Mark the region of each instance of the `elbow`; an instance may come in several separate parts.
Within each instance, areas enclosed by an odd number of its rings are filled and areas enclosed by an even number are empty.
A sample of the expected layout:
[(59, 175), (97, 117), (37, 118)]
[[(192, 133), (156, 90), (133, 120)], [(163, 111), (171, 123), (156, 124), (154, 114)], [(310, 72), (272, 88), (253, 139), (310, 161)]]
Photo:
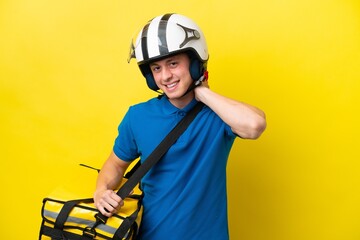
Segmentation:
[(248, 125), (243, 131), (235, 131), (236, 134), (240, 137), (244, 139), (254, 139), (254, 140), (259, 138), (265, 130), (266, 128), (266, 121), (265, 116), (259, 116), (258, 118), (252, 121)]
[(265, 131), (266, 127), (266, 122), (265, 118), (261, 118), (253, 124), (252, 128), (251, 135), (250, 139), (258, 139), (262, 134)]

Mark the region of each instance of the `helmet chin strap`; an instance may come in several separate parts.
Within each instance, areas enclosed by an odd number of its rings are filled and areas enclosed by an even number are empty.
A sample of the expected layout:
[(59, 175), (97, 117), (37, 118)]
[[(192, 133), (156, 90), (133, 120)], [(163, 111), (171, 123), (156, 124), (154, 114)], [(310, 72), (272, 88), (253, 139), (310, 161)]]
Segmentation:
[[(208, 71), (205, 71), (203, 75), (197, 80), (192, 82), (192, 83), (187, 90), (180, 98), (184, 97), (186, 95), (197, 87), (201, 85), (202, 82), (207, 80), (208, 78)], [(168, 98), (166, 94), (158, 91), (155, 92), (157, 92), (161, 95), (158, 96), (159, 99), (163, 97), (164, 95), (167, 99)]]

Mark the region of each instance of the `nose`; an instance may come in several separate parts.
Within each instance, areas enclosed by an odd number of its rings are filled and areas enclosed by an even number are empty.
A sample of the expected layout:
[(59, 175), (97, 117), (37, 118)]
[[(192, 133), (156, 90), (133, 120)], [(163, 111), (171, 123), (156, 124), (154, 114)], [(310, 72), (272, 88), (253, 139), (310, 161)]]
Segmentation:
[(163, 67), (162, 72), (162, 79), (166, 81), (167, 80), (171, 79), (172, 75), (171, 69), (167, 67)]

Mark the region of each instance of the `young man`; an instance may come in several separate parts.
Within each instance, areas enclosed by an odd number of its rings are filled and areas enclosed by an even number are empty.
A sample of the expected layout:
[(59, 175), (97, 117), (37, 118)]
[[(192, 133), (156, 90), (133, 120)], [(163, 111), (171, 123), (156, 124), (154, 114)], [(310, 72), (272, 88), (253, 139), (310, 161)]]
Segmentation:
[(209, 89), (207, 78), (206, 65), (208, 58), (207, 46), (202, 31), (190, 18), (177, 14), (167, 14), (154, 18), (145, 25), (132, 46), (131, 57), (135, 57), (150, 89), (163, 92), (163, 96), (130, 107), (127, 113), (119, 126), (118, 133), (112, 152), (100, 171), (94, 196), (95, 205), (103, 215), (110, 216), (118, 211), (123, 204), (122, 199), (113, 191), (119, 184), (124, 173), (132, 160), (140, 157), (143, 162), (169, 132), (198, 101), (204, 102), (204, 107), (187, 129), (156, 165), (146, 174), (141, 183), (144, 194), (143, 204), (144, 210), (138, 239), (150, 240), (185, 239), (208, 240), (225, 240), (229, 239), (227, 216), (226, 165), (229, 153), (236, 136), (246, 139), (257, 139), (266, 127), (265, 114), (254, 106), (227, 98)]

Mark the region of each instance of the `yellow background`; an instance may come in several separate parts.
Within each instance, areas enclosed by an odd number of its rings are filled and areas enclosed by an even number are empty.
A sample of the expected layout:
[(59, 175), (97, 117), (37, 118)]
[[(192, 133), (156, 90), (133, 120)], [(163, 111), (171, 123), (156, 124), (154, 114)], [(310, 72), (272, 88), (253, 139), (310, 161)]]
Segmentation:
[(157, 95), (148, 89), (134, 61), (130, 65), (126, 62), (130, 40), (136, 30), (152, 17), (167, 12), (178, 12), (193, 18), (202, 28), (207, 38), (210, 55), (209, 68), (211, 89), (230, 97), (256, 105), (267, 113), (268, 129), (258, 141), (236, 140), (228, 165), (229, 213), (231, 240), (360, 240), (359, 146), (360, 60), (360, 4), (358, 0), (258, 0), (248, 1), (226, 0), (140, 1), (86, 0), (3, 0), (0, 4), (0, 28), (1, 174), (0, 223), (1, 239), (37, 239), (41, 219), (40, 214), (42, 199), (58, 186), (66, 183), (90, 192), (94, 185), (88, 178), (94, 179), (96, 172), (79, 167), (80, 162), (99, 168), (110, 152), (118, 125), (129, 106)]

